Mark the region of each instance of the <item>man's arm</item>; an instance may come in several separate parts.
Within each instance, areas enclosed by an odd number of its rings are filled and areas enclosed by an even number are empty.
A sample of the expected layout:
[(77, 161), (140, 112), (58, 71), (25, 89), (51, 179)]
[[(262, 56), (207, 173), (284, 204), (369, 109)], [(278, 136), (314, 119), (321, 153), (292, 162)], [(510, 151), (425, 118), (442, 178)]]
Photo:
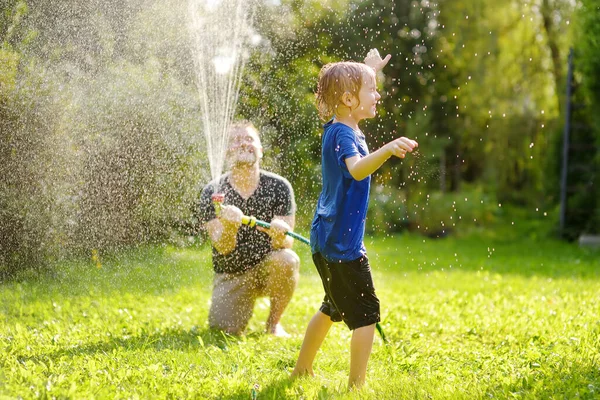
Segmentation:
[(237, 207), (231, 206), (223, 206), (221, 213), (221, 217), (213, 219), (206, 223), (206, 228), (213, 246), (221, 254), (225, 255), (233, 251), (237, 244), (237, 234), (240, 226), (243, 213)]

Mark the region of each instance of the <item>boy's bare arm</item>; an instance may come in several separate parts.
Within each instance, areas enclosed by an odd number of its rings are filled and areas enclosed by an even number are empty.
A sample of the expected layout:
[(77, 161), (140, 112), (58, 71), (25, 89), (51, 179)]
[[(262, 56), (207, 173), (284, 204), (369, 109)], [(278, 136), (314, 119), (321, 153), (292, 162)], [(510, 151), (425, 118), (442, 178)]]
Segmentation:
[(347, 168), (351, 175), (355, 180), (359, 181), (364, 179), (380, 168), (383, 163), (388, 160), (392, 155), (400, 158), (404, 158), (407, 152), (411, 152), (419, 145), (416, 141), (403, 137), (402, 137), (386, 144), (376, 151), (364, 157), (358, 155), (350, 157), (345, 160)]
[(374, 69), (376, 72), (382, 70), (392, 57), (389, 53), (383, 60), (381, 57), (377, 49), (371, 49), (368, 53), (363, 62), (368, 66)]

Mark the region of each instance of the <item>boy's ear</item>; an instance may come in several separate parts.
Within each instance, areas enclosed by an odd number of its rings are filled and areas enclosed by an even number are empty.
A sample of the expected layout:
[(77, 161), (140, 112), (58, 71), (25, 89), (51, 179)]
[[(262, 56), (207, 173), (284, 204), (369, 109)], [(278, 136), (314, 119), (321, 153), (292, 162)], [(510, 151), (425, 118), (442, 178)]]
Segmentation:
[(350, 92), (347, 91), (342, 95), (341, 100), (344, 105), (348, 107), (352, 107), (354, 102), (355, 98)]

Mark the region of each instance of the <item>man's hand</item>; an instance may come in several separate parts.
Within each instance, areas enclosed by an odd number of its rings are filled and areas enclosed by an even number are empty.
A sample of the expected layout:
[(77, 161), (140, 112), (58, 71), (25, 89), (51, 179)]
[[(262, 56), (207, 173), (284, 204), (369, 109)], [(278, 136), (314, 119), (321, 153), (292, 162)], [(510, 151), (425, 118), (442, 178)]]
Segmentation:
[(221, 207), (221, 212), (218, 218), (213, 219), (206, 224), (209, 235), (212, 243), (219, 253), (224, 254), (222, 255), (228, 254), (234, 250), (237, 244), (237, 235), (240, 225), (241, 227), (243, 212), (238, 208), (231, 205), (225, 205)]
[(220, 218), (222, 224), (224, 225), (225, 229), (229, 229), (233, 228), (236, 230), (241, 226), (242, 222), (243, 212), (238, 208), (234, 206), (230, 205), (222, 206)]
[(281, 219), (275, 218), (270, 222), (270, 229), (261, 228), (260, 226), (256, 228), (266, 233), (270, 236), (272, 241), (273, 247), (277, 248), (281, 248), (286, 247), (286, 242), (288, 238), (286, 235), (287, 232), (292, 230), (289, 224)]
[(391, 58), (391, 56), (389, 53), (383, 60), (381, 57), (377, 49), (371, 49), (368, 53), (364, 61), (366, 65), (374, 69), (376, 72), (379, 71), (385, 67)]

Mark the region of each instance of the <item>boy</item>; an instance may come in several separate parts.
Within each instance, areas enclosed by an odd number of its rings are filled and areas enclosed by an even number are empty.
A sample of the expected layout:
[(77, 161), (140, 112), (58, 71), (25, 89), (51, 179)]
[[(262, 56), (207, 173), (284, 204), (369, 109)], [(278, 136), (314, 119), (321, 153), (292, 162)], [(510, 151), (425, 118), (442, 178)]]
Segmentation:
[(325, 297), (320, 309), (310, 321), (292, 377), (314, 375), (312, 367), (315, 356), (333, 322), (342, 321), (352, 330), (350, 371), (348, 384), (349, 388), (358, 388), (364, 384), (368, 359), (372, 348), (375, 324), (380, 321), (379, 301), (375, 294), (369, 265), (363, 241), (371, 174), (392, 156), (403, 158), (419, 144), (413, 140), (403, 137), (388, 143), (376, 151), (369, 154), (365, 138), (357, 125), (361, 120), (376, 117), (376, 105), (380, 97), (376, 87), (376, 71), (386, 65), (391, 56), (381, 59), (376, 49), (369, 51), (364, 64), (352, 62), (341, 62), (325, 65), (320, 72), (317, 93), (317, 106), (321, 118), (326, 122), (322, 139), (322, 162), (323, 184), (312, 225), (310, 239), (314, 262), (322, 280), (325, 291)]

